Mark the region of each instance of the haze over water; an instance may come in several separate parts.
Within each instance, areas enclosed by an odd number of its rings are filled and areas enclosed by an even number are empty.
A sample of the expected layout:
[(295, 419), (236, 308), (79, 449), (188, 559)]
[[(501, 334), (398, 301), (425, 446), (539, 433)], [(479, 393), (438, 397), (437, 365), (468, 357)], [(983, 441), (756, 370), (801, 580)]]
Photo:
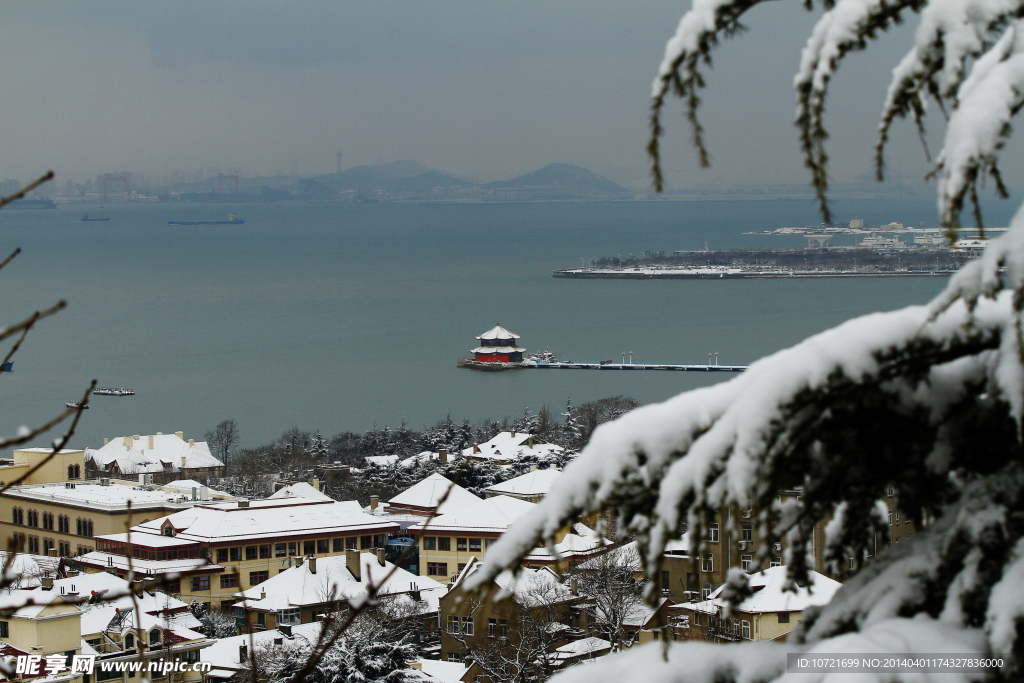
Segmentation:
[[(804, 201), (767, 202), (696, 202), (445, 204), (359, 203), (216, 205), (121, 204), (66, 206), (54, 211), (0, 211), (0, 245), (6, 253), (21, 245), (24, 253), (0, 273), (5, 325), (65, 297), (69, 309), (39, 325), (15, 358), (15, 373), (4, 374), (2, 435), (56, 414), (96, 377), (100, 386), (132, 387), (138, 395), (127, 398), (94, 397), (71, 445), (101, 446), (103, 437), (184, 430), (186, 438), (197, 438), (224, 418), (237, 419), (245, 447), (268, 441), (293, 425), (329, 434), (405, 422), (417, 428), (451, 416), (455, 419), (513, 416), (546, 404), (561, 412), (568, 396), (576, 403), (621, 393), (649, 403), (732, 375), (664, 372), (524, 371), (485, 373), (456, 369), (456, 360), (475, 345), (474, 337), (498, 322), (522, 336), (521, 344), (532, 351), (548, 348), (567, 360), (617, 360), (631, 350), (635, 362), (703, 363), (716, 350), (722, 364), (745, 364), (857, 315), (927, 302), (945, 283), (944, 278), (711, 281), (580, 281), (551, 278), (552, 269), (579, 266), (580, 258), (654, 250), (798, 246), (803, 240), (742, 235), (748, 231), (819, 223), (812, 204)], [(934, 203), (930, 200), (836, 202), (837, 221), (860, 215), (870, 226), (893, 221), (934, 224)], [(242, 226), (168, 226), (166, 221), (220, 219), (230, 210), (247, 219)], [(989, 214), (990, 224), (1007, 224), (1009, 206), (998, 205)], [(81, 214), (112, 217), (108, 223), (78, 223)]]

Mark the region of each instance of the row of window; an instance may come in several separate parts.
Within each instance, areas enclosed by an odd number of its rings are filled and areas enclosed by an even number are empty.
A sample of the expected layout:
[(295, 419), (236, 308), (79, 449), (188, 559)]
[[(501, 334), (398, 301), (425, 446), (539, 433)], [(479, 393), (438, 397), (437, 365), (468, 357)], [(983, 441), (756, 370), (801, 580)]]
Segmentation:
[[(191, 578), (191, 592), (196, 592), (209, 591), (211, 587), (211, 581), (210, 576), (206, 575), (196, 576)], [(219, 580), (221, 589), (238, 587), (238, 574), (232, 573), (220, 574)], [(249, 572), (249, 587), (255, 586), (268, 580), (270, 575), (268, 570)]]
[[(749, 542), (753, 540), (753, 527), (752, 523), (742, 523), (740, 530), (740, 541)], [(714, 523), (709, 525), (707, 541), (713, 543), (718, 543), (720, 539), (720, 528), (718, 523)]]
[(280, 558), (302, 554), (303, 556), (327, 554), (331, 552), (339, 553), (349, 549), (359, 549), (384, 548), (385, 538), (383, 534), (356, 537), (319, 539), (216, 549), (216, 559), (218, 563), (242, 561), (244, 555), (245, 560)]
[[(701, 572), (714, 572), (714, 556), (711, 552), (701, 556)], [(753, 555), (741, 555), (741, 559), (740, 566), (743, 571), (750, 571), (753, 569)], [(770, 567), (781, 566), (783, 560), (779, 557), (772, 557), (770, 560)]]
[[(29, 536), (19, 533), (14, 533), (12, 538), (17, 548), (30, 554), (39, 554), (48, 555), (52, 549), (56, 549), (59, 556), (64, 557), (72, 557), (71, 544), (63, 541), (54, 541), (54, 539), (46, 538), (41, 539), (37, 536)], [(94, 551), (91, 547), (78, 545), (76, 555), (81, 555)]]
[[(481, 552), (482, 548), (489, 548), (496, 539), (464, 538), (456, 538), (456, 552)], [(423, 546), (423, 550), (430, 550), (451, 551), (451, 537), (423, 537), (422, 542)]]
[[(27, 510), (15, 506), (12, 510), (12, 524), (40, 528), (40, 515), (38, 511), (33, 509)], [(45, 530), (55, 530), (55, 520), (57, 529), (59, 533), (71, 534), (70, 518), (66, 515), (60, 515), (55, 518), (53, 514), (44, 511), (42, 515), (42, 522), (41, 527)], [(78, 518), (76, 522), (76, 535), (87, 537), (93, 537), (93, 521), (88, 519)]]

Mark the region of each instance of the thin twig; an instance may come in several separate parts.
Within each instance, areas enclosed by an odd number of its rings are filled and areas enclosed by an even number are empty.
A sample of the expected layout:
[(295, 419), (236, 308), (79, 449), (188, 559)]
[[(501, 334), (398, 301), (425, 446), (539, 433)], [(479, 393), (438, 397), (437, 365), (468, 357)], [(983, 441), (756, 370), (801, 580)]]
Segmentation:
[(7, 204), (22, 198), (28, 193), (32, 191), (39, 186), (54, 178), (54, 171), (48, 171), (47, 173), (35, 181), (31, 183), (14, 194), (0, 199), (0, 209)]
[(10, 327), (0, 330), (0, 341), (22, 330), (35, 324), (39, 320), (50, 316), (65, 308), (68, 303), (64, 300), (59, 300), (56, 304), (49, 308), (42, 311), (37, 311), (31, 316), (25, 320)]
[(0, 262), (0, 270), (4, 267), (9, 263), (17, 256), (21, 253), (21, 248), (19, 247), (14, 250), (4, 261)]

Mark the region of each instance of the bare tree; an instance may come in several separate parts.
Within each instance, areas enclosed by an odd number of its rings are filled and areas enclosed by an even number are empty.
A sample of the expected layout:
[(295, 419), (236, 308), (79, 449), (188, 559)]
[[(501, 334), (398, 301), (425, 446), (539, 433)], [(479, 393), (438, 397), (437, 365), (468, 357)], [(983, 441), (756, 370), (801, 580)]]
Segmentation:
[(630, 619), (647, 611), (643, 601), (643, 594), (647, 579), (636, 579), (641, 571), (641, 562), (635, 543), (629, 543), (573, 567), (569, 572), (569, 580), (574, 582), (580, 595), (587, 597), (583, 607), (587, 614), (589, 625), (596, 634), (610, 642), (615, 650), (631, 645), (637, 632), (626, 627)]
[(238, 445), (240, 438), (239, 429), (236, 422), (232, 418), (221, 422), (212, 431), (207, 431), (204, 437), (212, 453), (227, 466), (229, 457), (234, 448)]

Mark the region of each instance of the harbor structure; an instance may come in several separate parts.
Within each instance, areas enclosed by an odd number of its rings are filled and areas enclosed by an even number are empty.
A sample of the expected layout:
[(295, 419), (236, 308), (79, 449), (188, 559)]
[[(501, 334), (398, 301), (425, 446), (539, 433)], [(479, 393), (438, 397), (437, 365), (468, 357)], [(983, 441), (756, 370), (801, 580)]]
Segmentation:
[(480, 344), (471, 351), (474, 355), (474, 360), (483, 363), (517, 363), (522, 361), (525, 348), (518, 346), (516, 341), (521, 336), (504, 328), (498, 323), (495, 327), (476, 337)]

